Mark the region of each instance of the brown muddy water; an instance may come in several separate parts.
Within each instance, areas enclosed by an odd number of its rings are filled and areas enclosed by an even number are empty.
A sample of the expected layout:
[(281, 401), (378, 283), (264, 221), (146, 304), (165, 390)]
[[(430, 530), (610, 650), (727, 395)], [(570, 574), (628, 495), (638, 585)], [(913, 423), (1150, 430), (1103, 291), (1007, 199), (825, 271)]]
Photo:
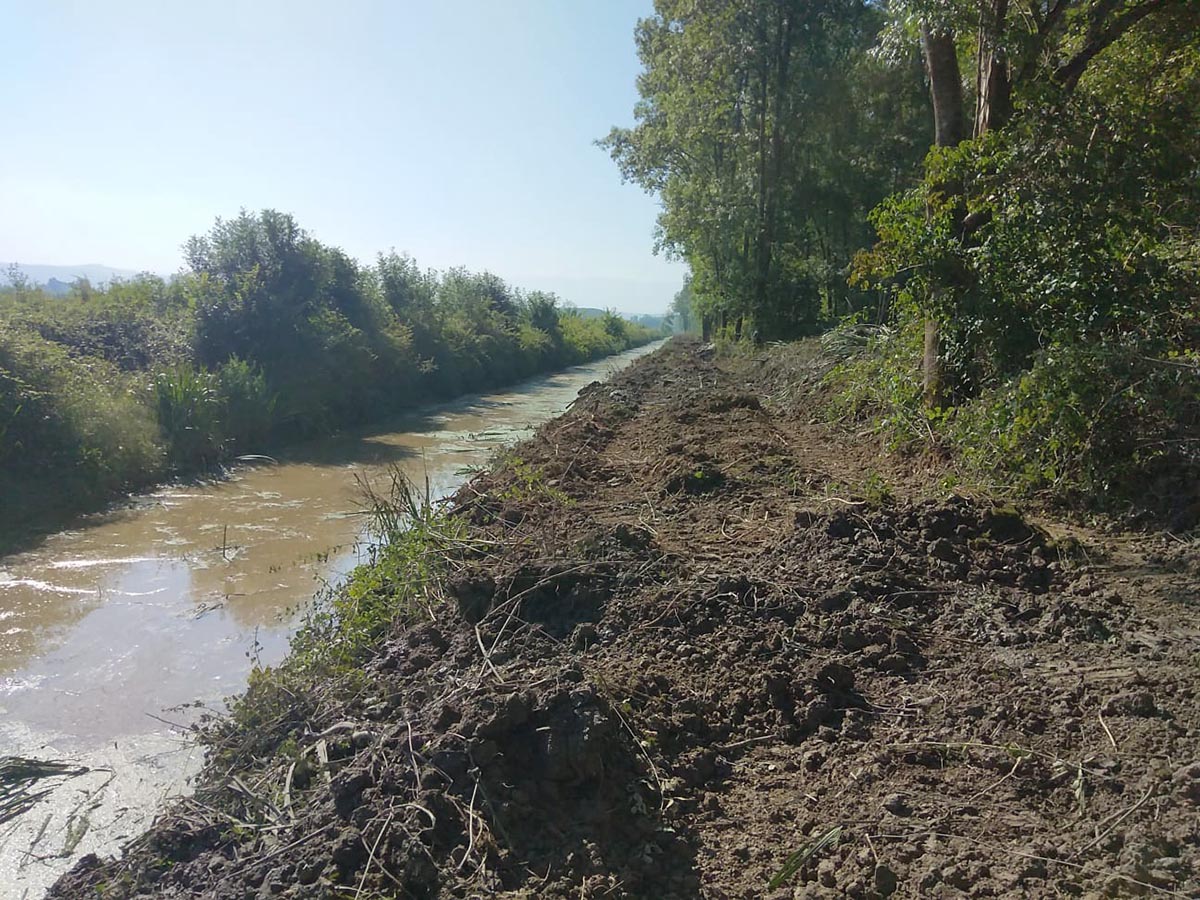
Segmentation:
[(283, 657), (298, 613), (322, 587), (343, 577), (366, 553), (359, 478), (381, 479), (397, 464), (418, 484), (428, 481), (432, 495), (444, 497), (496, 451), (565, 409), (582, 387), (654, 349), (654, 345), (529, 381), (504, 392), (472, 396), (397, 420), (381, 431), (347, 434), (291, 449), (272, 462), (244, 465), (220, 483), (166, 487), (48, 539), (32, 551), (0, 559), (0, 755), (66, 760), (88, 768), (86, 774), (40, 781), (32, 789), (48, 791), (20, 816), (0, 826), (0, 899), (39, 898), (54, 878), (85, 853), (110, 854), (149, 823), (166, 798), (186, 792), (202, 755), (172, 723), (185, 723), (197, 715), (197, 704), (219, 710), (224, 697), (240, 691), (255, 659), (267, 665)]

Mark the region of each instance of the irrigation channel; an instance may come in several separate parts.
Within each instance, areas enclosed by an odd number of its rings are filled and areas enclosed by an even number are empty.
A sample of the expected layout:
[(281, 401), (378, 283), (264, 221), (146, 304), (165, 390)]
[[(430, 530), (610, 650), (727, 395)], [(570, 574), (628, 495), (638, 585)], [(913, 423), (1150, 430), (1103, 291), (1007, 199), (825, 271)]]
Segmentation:
[[(322, 587), (343, 577), (365, 554), (360, 479), (383, 479), (395, 464), (438, 497), (449, 494), (467, 477), (468, 470), (566, 408), (581, 388), (655, 348), (657, 344), (522, 383), (504, 392), (476, 395), (420, 411), (368, 432), (345, 434), (290, 449), (271, 462), (244, 465), (220, 482), (169, 486), (49, 538), (32, 551), (0, 559), (0, 899), (39, 898), (57, 875), (86, 853), (110, 854), (147, 825), (168, 797), (185, 793), (202, 755), (178, 727), (242, 689), (254, 660), (267, 665), (283, 657), (298, 614)], [(59, 765), (27, 773), (10, 758), (51, 761)]]

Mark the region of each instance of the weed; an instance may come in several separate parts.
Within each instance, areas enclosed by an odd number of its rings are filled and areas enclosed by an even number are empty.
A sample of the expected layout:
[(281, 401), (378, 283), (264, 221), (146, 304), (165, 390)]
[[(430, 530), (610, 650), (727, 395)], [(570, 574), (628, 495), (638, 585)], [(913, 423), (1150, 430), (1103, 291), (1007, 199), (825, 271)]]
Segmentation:
[(498, 494), (499, 499), (506, 501), (527, 501), (543, 499), (566, 506), (572, 505), (575, 501), (563, 491), (549, 483), (543, 470), (515, 454), (509, 453), (504, 456), (503, 462), (515, 477), (515, 483)]
[(795, 875), (803, 866), (809, 860), (822, 850), (829, 846), (834, 844), (840, 839), (842, 832), (842, 826), (834, 826), (826, 831), (814, 842), (798, 850), (791, 854), (780, 869), (769, 881), (768, 888), (772, 890), (779, 888)]
[(204, 735), (220, 763), (235, 768), (251, 758), (261, 758), (295, 746), (289, 742), (330, 693), (343, 696), (369, 692), (373, 677), (361, 667), (387, 633), (433, 617), (442, 598), (441, 584), (448, 556), (463, 544), (463, 525), (412, 483), (399, 468), (392, 468), (385, 493), (360, 481), (372, 543), (369, 561), (357, 567), (342, 585), (330, 589), (316, 599), (292, 639), (290, 655), (276, 668), (256, 666), (250, 674), (246, 693), (232, 705), (228, 720), (213, 724)]
[(870, 472), (864, 481), (862, 487), (863, 496), (872, 506), (884, 506), (894, 501), (894, 494), (885, 479), (877, 472)]
[(329, 604), (318, 608), (292, 646), (296, 655), (341, 671), (354, 666), (382, 635), (396, 624), (408, 624), (433, 617), (441, 596), (438, 589), (449, 547), (463, 539), (463, 525), (430, 498), (428, 485), (420, 492), (398, 466), (390, 469), (387, 493), (381, 493), (364, 479), (359, 481), (370, 533), (376, 542), (371, 546), (369, 562), (355, 568), (344, 585), (332, 593)]

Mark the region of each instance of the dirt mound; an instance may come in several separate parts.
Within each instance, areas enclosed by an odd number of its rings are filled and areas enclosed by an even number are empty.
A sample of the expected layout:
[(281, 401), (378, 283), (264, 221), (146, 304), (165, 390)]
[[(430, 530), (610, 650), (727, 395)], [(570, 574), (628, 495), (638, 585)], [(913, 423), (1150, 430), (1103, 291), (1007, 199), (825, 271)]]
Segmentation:
[(398, 631), (382, 643), (361, 677), (298, 706), (263, 742), (254, 767), (209, 773), (208, 807), (184, 803), (119, 862), (86, 861), (60, 883), (54, 896), (210, 896), (601, 897), (662, 898), (1195, 895), (1200, 889), (1200, 720), (1195, 699), (1200, 631), (1183, 625), (1178, 600), (1197, 585), (1192, 557), (1057, 538), (1011, 509), (967, 497), (919, 496), (901, 474), (880, 490), (879, 453), (807, 418), (794, 390), (776, 380), (788, 366), (719, 360), (680, 343), (581, 393), (573, 408), (459, 492), (454, 507), (467, 532), (447, 574), (438, 621)]

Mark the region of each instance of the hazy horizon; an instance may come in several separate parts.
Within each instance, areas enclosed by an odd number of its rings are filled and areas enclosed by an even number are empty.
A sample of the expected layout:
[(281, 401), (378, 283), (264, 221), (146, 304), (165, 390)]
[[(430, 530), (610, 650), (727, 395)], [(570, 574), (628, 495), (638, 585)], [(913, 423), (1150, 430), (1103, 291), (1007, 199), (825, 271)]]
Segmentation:
[(527, 0), (499, 6), (474, 0), (451, 8), (414, 4), (352, 3), (335, 11), (314, 2), (217, 3), (200, 8), (166, 7), (141, 0), (126, 0), (101, 7), (61, 2), (8, 8), (10, 49), (0, 61), (0, 91), (13, 139), (0, 148), (0, 190), (10, 214), (0, 224), (0, 257), (29, 266), (102, 266), (169, 275), (183, 268), (182, 244), (243, 208), (288, 211), (316, 238), (366, 262), (394, 247), (427, 268), (488, 270), (523, 289), (551, 290), (575, 305), (611, 307), (630, 313), (662, 313), (682, 281), (685, 267), (652, 254), (656, 200), (622, 182), (616, 167), (593, 142), (614, 125), (631, 123), (639, 68), (632, 37), (636, 20), (652, 11), (650, 0), (619, 0), (590, 8)]

